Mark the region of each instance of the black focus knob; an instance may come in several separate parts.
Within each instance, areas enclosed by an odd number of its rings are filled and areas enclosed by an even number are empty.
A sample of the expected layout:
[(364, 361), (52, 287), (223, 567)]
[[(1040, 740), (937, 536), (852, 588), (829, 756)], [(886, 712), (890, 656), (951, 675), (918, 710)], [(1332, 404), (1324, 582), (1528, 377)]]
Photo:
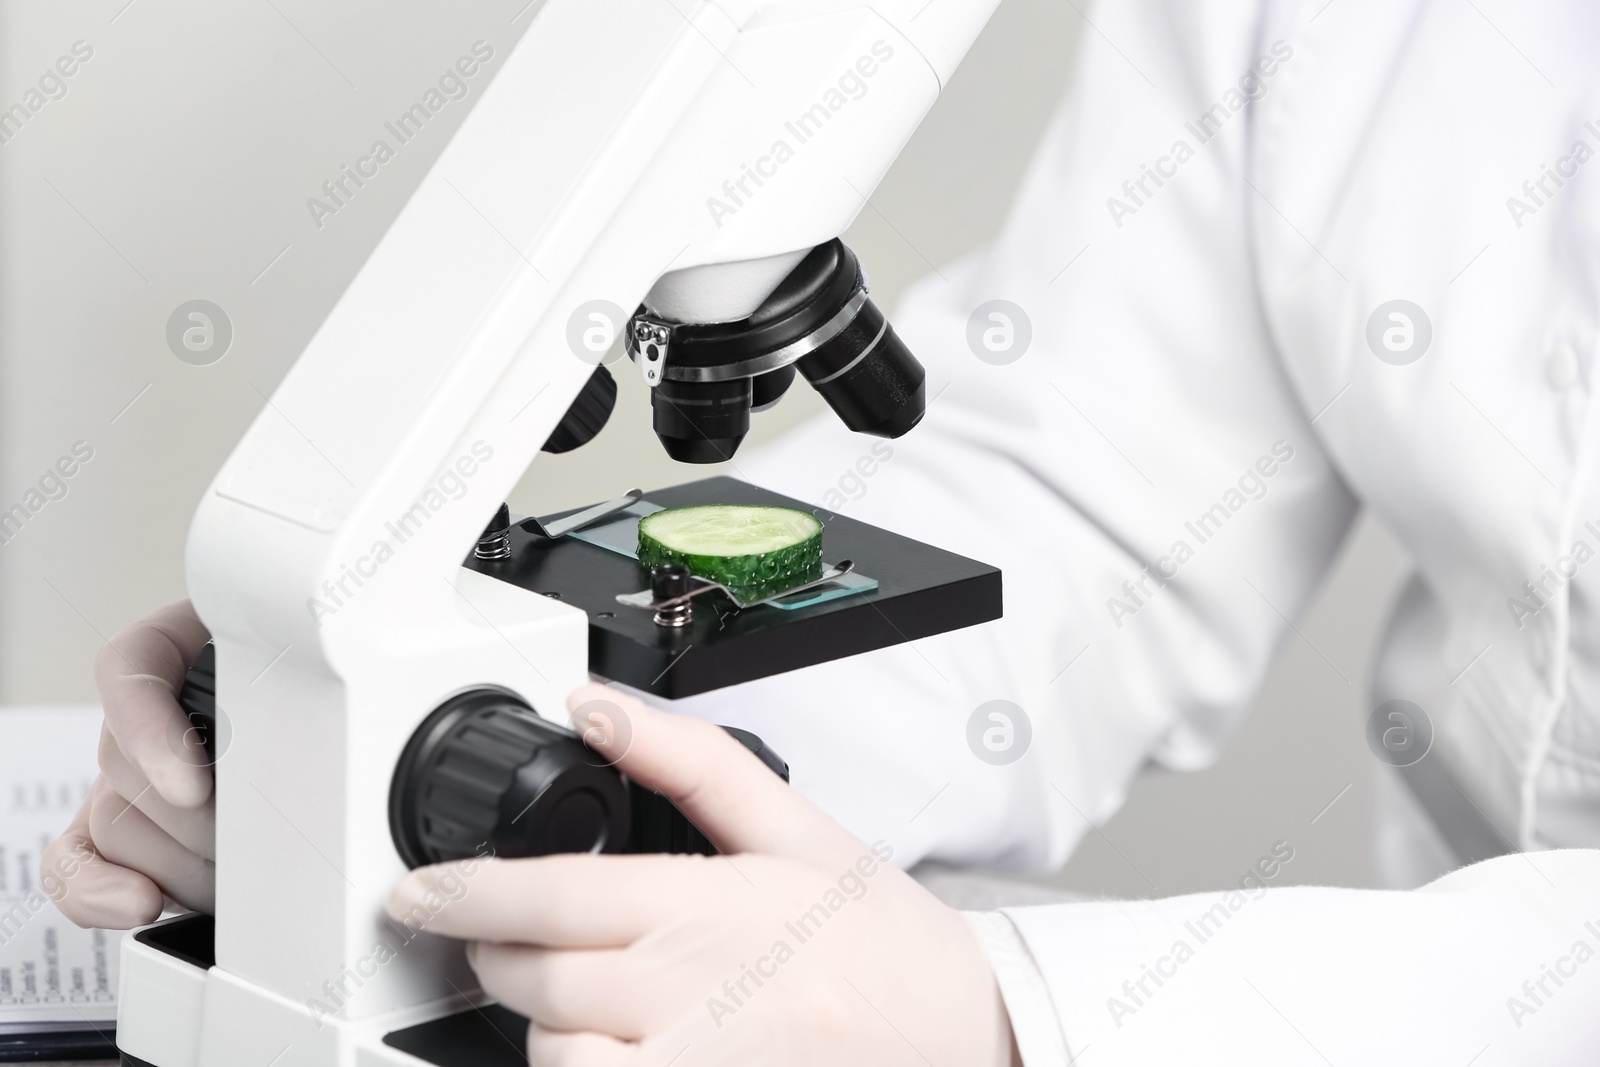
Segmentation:
[(182, 738), (182, 758), (196, 765), (213, 765), (218, 757), (218, 747), (215, 685), (215, 644), (207, 641), (188, 670), (178, 697), (179, 704), (190, 720), (192, 730)]
[(490, 853), (508, 858), (576, 852), (619, 852), (628, 844), (630, 817), (629, 790), (620, 775), (584, 744), (574, 732), (543, 720), (518, 696), (498, 688), (478, 688), (447, 700), (422, 723), (403, 751), (391, 785), (389, 809), (392, 838), (408, 868)]
[[(632, 783), (632, 828), (627, 851), (631, 853), (667, 853), (715, 855), (719, 852), (708, 838), (665, 797)], [(756, 734), (741, 729), (724, 726), (724, 730), (760, 759), (765, 766), (787, 783), (790, 777), (788, 764)]]
[(618, 393), (617, 385), (604, 365), (596, 365), (588, 380), (542, 448), (545, 453), (560, 454), (578, 448), (593, 439), (607, 423), (614, 409)]

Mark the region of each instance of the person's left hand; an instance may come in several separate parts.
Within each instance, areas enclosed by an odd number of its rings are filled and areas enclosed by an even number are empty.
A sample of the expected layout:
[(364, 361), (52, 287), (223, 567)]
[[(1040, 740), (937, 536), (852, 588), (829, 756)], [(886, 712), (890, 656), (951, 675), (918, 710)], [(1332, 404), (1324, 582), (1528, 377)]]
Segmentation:
[(789, 787), (718, 726), (658, 711), (602, 686), (587, 686), (568, 700), (585, 740), (638, 784), (665, 794), (725, 855), (572, 855), (482, 862), (442, 907), (439, 880), (462, 877), (453, 865), (417, 869), (396, 884), (388, 909), (399, 920), (420, 906), (432, 914), (427, 931), (470, 940), (469, 958), (486, 992), (531, 1019), (527, 1052), (535, 1065), (784, 1065), (1006, 1067), (1013, 1059), (1010, 1025), (984, 950), (968, 923), (889, 862), (890, 847), (860, 842)]

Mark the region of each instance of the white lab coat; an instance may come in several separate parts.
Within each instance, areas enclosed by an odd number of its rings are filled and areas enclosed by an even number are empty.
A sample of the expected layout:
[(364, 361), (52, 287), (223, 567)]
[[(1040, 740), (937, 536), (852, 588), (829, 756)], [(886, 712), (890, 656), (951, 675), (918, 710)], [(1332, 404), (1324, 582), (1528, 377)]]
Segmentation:
[[(1026, 871), (1057, 867), (1088, 828), (1112, 813), (1147, 760), (1179, 769), (1205, 766), (1228, 740), (1346, 533), (1358, 503), (1374, 509), (1413, 553), (1418, 573), (1396, 610), (1372, 700), (1409, 699), (1435, 731), (1420, 789), (1460, 857), (1600, 846), (1600, 571), (1576, 545), (1600, 546), (1600, 485), (1592, 365), (1600, 308), (1600, 110), (1592, 74), (1600, 12), (1575, 0), (1528, 7), (1485, 0), (1314, 0), (1304, 3), (1125, 0), (1092, 6), (1073, 97), (1046, 139), (999, 243), (918, 287), (895, 322), (930, 370), (928, 417), (909, 437), (876, 448), (825, 419), (766, 455), (738, 461), (748, 478), (1003, 567), (1005, 620), (688, 702), (692, 711), (762, 732), (793, 764), (796, 784), (865, 838), (891, 841), (898, 857)], [(1028, 1067), (1084, 1056), (1086, 1064), (1596, 1062), (1600, 1035), (1600, 852), (1549, 851), (1487, 860), (1410, 894), (1286, 887), (1165, 900), (1020, 908), (973, 917), (991, 949)], [(1033, 338), (1022, 358), (999, 367), (974, 356), (967, 327), (975, 308), (998, 298), (1024, 309)], [(974, 756), (967, 730), (975, 708), (999, 698), (1023, 708), (1032, 734), (1024, 756), (1001, 767)]]

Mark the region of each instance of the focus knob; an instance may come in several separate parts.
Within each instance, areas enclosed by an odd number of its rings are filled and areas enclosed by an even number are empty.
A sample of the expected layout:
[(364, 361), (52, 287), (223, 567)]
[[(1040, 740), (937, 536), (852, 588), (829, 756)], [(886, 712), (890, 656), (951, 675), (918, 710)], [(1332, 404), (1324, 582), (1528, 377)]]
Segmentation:
[[(685, 853), (717, 855), (718, 851), (711, 841), (665, 797), (632, 783), (632, 826), (628, 853)], [(790, 776), (787, 763), (755, 734), (738, 728), (723, 726), (724, 730), (760, 759), (766, 767), (787, 783)]]
[[(195, 765), (214, 765), (218, 757), (215, 669), (215, 644), (208, 641), (199, 652), (187, 672), (178, 697), (178, 702), (190, 721), (193, 729), (183, 737), (183, 752), (180, 758)], [(197, 744), (203, 748), (203, 753), (193, 753), (192, 749)]]
[(389, 807), (392, 838), (402, 859), (411, 868), (485, 853), (510, 858), (577, 852), (619, 852), (628, 842), (630, 819), (628, 790), (620, 775), (568, 730), (543, 720), (518, 696), (501, 689), (480, 687), (447, 700), (422, 723), (404, 749), (392, 781)]
[(593, 439), (607, 423), (615, 407), (618, 392), (616, 383), (604, 365), (596, 365), (588, 380), (542, 448), (545, 453), (560, 454), (578, 448)]

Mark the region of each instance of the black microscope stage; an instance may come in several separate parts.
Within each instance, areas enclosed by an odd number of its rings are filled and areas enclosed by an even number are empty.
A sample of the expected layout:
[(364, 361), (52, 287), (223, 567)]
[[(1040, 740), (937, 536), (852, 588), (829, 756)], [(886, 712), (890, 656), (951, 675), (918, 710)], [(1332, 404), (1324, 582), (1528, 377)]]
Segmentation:
[(651, 611), (617, 604), (616, 596), (649, 588), (649, 573), (633, 559), (571, 536), (550, 540), (514, 525), (510, 532), (511, 557), (499, 560), (468, 559), (466, 566), (534, 592), (557, 597), (589, 614), (589, 670), (600, 676), (673, 700), (1001, 618), (1002, 614), (1001, 572), (993, 567), (727, 477), (717, 477), (646, 493), (644, 501), (662, 507), (721, 504), (785, 506), (812, 513), (824, 522), (823, 556), (829, 564), (851, 559), (857, 573), (877, 580), (877, 589), (790, 610), (764, 604), (738, 612), (716, 592), (695, 598), (694, 618), (678, 629), (656, 625)]

